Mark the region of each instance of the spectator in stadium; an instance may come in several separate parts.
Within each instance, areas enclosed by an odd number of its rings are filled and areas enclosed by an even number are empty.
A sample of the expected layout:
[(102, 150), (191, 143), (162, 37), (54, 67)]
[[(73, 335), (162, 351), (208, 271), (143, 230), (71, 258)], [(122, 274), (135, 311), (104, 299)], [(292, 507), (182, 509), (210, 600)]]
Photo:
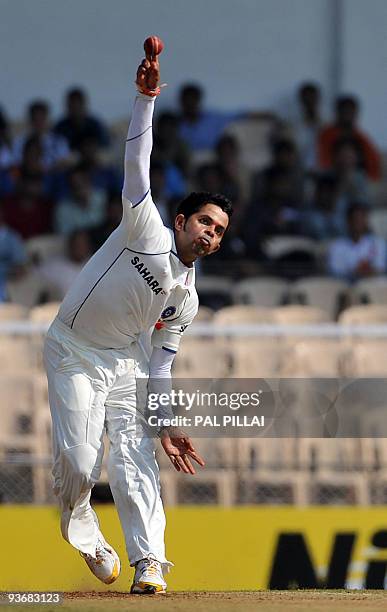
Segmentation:
[(179, 170), (186, 179), (190, 174), (191, 158), (190, 149), (179, 134), (179, 122), (178, 118), (174, 113), (168, 112), (162, 112), (157, 119), (154, 135), (152, 155), (152, 162), (160, 162), (166, 165), (171, 165)]
[(44, 159), (44, 152), (41, 140), (37, 136), (32, 136), (25, 140), (22, 153), (22, 157), (19, 164), (10, 166), (7, 170), (3, 170), (0, 176), (0, 195), (6, 195), (18, 192), (18, 183), (22, 177), (39, 175), (41, 176), (44, 193), (51, 199), (56, 200), (61, 195), (67, 191), (67, 171), (63, 168), (52, 169), (48, 171), (45, 166)]
[(55, 127), (55, 132), (65, 138), (72, 150), (79, 150), (82, 140), (87, 137), (95, 139), (100, 147), (108, 147), (110, 143), (108, 131), (101, 121), (101, 120), (89, 114), (88, 109), (87, 97), (85, 92), (82, 88), (76, 87), (68, 91), (66, 97), (66, 113), (64, 117), (58, 121)]
[(103, 152), (99, 146), (97, 140), (91, 136), (85, 136), (80, 142), (79, 148), (80, 158), (79, 163), (83, 165), (88, 171), (93, 188), (97, 189), (101, 189), (107, 192), (113, 192), (120, 191), (123, 181), (123, 177), (117, 169), (104, 158)]
[(215, 151), (216, 156), (215, 160), (221, 174), (223, 188), (229, 195), (233, 199), (243, 202), (249, 200), (249, 192), (251, 179), (249, 170), (241, 163), (240, 154), (240, 147), (236, 138), (230, 134), (223, 134), (216, 144)]
[(252, 199), (257, 200), (262, 199), (267, 190), (267, 181), (271, 182), (271, 178), (273, 169), (286, 174), (289, 188), (288, 198), (294, 208), (302, 208), (304, 196), (304, 190), (305, 176), (301, 166), (297, 148), (294, 142), (286, 138), (282, 138), (273, 142), (272, 151), (272, 163), (262, 171), (257, 172), (253, 177), (252, 182)]
[[(215, 163), (220, 180), (220, 192), (233, 201), (234, 209), (233, 224), (228, 233), (232, 236), (237, 235), (244, 218), (246, 211), (246, 207), (250, 199), (250, 188), (251, 178), (249, 170), (241, 163), (240, 156), (240, 148), (237, 140), (232, 134), (224, 134), (217, 142), (215, 150)], [(221, 255), (227, 250), (227, 244), (229, 237), (227, 236), (225, 242), (226, 246)]]
[(12, 146), (12, 141), (8, 122), (4, 113), (0, 107), (0, 182), (1, 180), (1, 174), (2, 170), (7, 169), (13, 163)]
[(17, 232), (25, 239), (35, 236), (52, 232), (52, 218), (54, 206), (54, 201), (46, 195), (44, 185), (44, 175), (40, 172), (26, 172), (22, 171), (15, 184), (15, 191), (7, 196), (3, 198), (5, 220), (8, 225)]
[(69, 171), (69, 186), (70, 190), (69, 197), (59, 201), (55, 211), (54, 227), (57, 232), (62, 235), (69, 234), (78, 229), (88, 229), (96, 226), (103, 222), (105, 218), (105, 211), (106, 193), (101, 190), (93, 189), (88, 169), (81, 165), (78, 165)]
[(266, 171), (265, 189), (260, 200), (252, 200), (246, 215), (249, 222), (245, 224), (244, 237), (248, 257), (259, 257), (261, 253), (261, 243), (264, 238), (275, 235), (300, 235), (304, 231), (300, 223), (300, 211), (293, 206), (291, 177), (286, 170), (274, 166)]
[(39, 266), (38, 272), (41, 278), (51, 286), (55, 291), (57, 300), (62, 300), (75, 279), (92, 254), (92, 244), (90, 236), (88, 232), (84, 230), (76, 230), (67, 237), (66, 252), (62, 255), (45, 261)]
[(171, 221), (170, 215), (169, 200), (171, 195), (168, 191), (165, 168), (162, 163), (155, 162), (151, 162), (150, 169), (150, 183), (153, 199), (156, 205), (164, 224), (170, 225)]
[(27, 132), (19, 137), (15, 140), (13, 152), (14, 156), (14, 163), (19, 164), (22, 162), (23, 153), (26, 142), (34, 137), (39, 143), (42, 149), (42, 161), (44, 170), (48, 171), (53, 169), (66, 167), (70, 162), (70, 151), (66, 140), (54, 132), (51, 127), (49, 105), (43, 100), (36, 100), (29, 105), (27, 114), (28, 122)]
[(228, 124), (237, 119), (242, 118), (246, 114), (239, 112), (229, 112), (211, 111), (203, 109), (203, 103), (204, 93), (202, 87), (194, 83), (184, 84), (181, 89), (179, 98), (180, 110), (180, 136), (185, 141), (192, 151), (196, 151), (210, 150), (214, 148), (219, 138)]
[(304, 217), (305, 223), (305, 233), (312, 238), (319, 240), (330, 240), (346, 234), (346, 219), (339, 207), (339, 182), (337, 177), (332, 174), (321, 174), (315, 178), (315, 189), (314, 196), (309, 208), (305, 213)]
[(368, 218), (368, 208), (358, 203), (352, 203), (347, 212), (348, 237), (344, 237), (338, 238), (331, 243), (328, 253), (328, 269), (331, 274), (337, 277), (345, 279), (349, 281), (356, 281), (363, 278), (386, 273), (386, 241), (382, 238), (373, 234), (369, 227)]
[(122, 217), (122, 208), (121, 193), (111, 193), (108, 197), (106, 205), (106, 211), (105, 218), (102, 223), (91, 229), (89, 231), (93, 252), (97, 251), (104, 243), (113, 231), (117, 228), (121, 221)]
[(381, 176), (381, 161), (380, 154), (376, 147), (365, 133), (359, 129), (357, 123), (359, 112), (359, 102), (354, 96), (342, 96), (336, 99), (336, 118), (334, 123), (326, 126), (320, 133), (318, 146), (319, 152), (319, 163), (322, 169), (328, 169), (332, 168), (334, 157), (334, 147), (338, 140), (345, 138), (355, 139), (361, 151), (364, 164), (364, 169), (368, 177), (372, 180), (380, 180)]
[(7, 225), (5, 219), (3, 206), (0, 204), (0, 303), (6, 300), (6, 283), (9, 277), (16, 277), (23, 273), (23, 268), (27, 262), (27, 256), (23, 242), (19, 234)]
[(345, 138), (337, 140), (333, 148), (333, 169), (338, 181), (341, 208), (345, 211), (349, 202), (355, 201), (368, 202), (369, 196), (369, 184), (364, 168), (362, 150), (357, 140), (352, 138)]
[(302, 166), (307, 170), (315, 170), (318, 164), (317, 161), (318, 136), (322, 126), (321, 103), (321, 91), (319, 85), (313, 82), (304, 82), (299, 87), (297, 92), (298, 110), (297, 115), (292, 123), (293, 135), (299, 151)]
[(222, 182), (222, 178), (220, 170), (216, 163), (206, 163), (199, 166), (197, 170), (196, 174), (194, 178), (194, 184), (195, 190), (200, 191), (207, 191), (211, 186), (212, 190), (212, 193), (220, 193)]

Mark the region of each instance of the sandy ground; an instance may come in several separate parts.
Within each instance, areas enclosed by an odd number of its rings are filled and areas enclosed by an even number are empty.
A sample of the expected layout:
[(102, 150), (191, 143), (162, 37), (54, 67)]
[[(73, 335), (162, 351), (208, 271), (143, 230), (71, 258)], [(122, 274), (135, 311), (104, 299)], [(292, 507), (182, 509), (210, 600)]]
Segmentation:
[[(353, 610), (360, 611), (382, 610), (387, 608), (387, 592), (379, 591), (261, 591), (257, 592), (171, 592), (165, 595), (147, 596), (135, 596), (120, 592), (112, 592), (66, 593), (62, 605), (23, 605), (35, 611), (72, 612), (77, 609), (86, 612), (108, 612), (118, 610), (137, 610), (147, 612), (250, 612), (254, 610), (261, 612), (283, 612), (288, 609), (295, 612), (325, 612), (329, 610), (336, 612)], [(2, 612), (16, 608), (5, 604), (0, 606)]]

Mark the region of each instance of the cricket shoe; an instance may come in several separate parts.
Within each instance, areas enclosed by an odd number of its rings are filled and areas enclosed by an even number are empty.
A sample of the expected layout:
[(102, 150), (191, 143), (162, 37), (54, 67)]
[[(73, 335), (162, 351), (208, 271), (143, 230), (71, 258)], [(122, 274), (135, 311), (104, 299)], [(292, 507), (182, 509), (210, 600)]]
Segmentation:
[(111, 584), (117, 579), (120, 573), (120, 560), (115, 550), (106, 542), (100, 533), (96, 547), (96, 553), (94, 558), (91, 554), (80, 553), (85, 560), (92, 573), (105, 584)]
[(131, 589), (131, 594), (140, 594), (149, 595), (166, 593), (167, 585), (163, 577), (162, 564), (156, 560), (154, 556), (150, 553), (146, 558), (142, 559), (136, 563), (135, 575)]

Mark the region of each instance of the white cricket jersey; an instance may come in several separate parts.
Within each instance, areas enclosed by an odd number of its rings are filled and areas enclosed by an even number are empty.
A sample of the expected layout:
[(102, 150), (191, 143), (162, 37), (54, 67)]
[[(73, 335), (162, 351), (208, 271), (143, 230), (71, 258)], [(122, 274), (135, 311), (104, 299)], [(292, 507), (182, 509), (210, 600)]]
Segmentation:
[[(153, 101), (143, 96), (137, 96), (128, 136), (125, 161), (125, 181), (123, 193), (123, 217), (119, 226), (85, 266), (66, 295), (58, 313), (59, 319), (83, 338), (103, 348), (121, 348), (137, 341), (140, 334), (152, 330), (152, 345), (175, 352), (178, 347), (181, 335), (196, 315), (198, 307), (198, 299), (194, 284), (194, 268), (185, 266), (178, 257), (172, 230), (164, 226), (150, 193), (148, 168), (151, 145), (151, 122), (153, 111)], [(137, 192), (146, 194), (137, 199)]]
[(172, 230), (165, 227), (150, 195), (135, 208), (123, 197), (124, 215), (120, 225), (85, 266), (65, 297), (59, 311), (59, 319), (85, 339), (106, 348), (121, 348), (137, 340), (140, 333), (149, 330), (160, 320), (152, 336), (152, 345), (176, 351), (179, 343), (180, 337), (186, 326), (190, 324), (197, 312), (198, 300), (194, 284), (194, 268), (188, 268), (178, 259)]

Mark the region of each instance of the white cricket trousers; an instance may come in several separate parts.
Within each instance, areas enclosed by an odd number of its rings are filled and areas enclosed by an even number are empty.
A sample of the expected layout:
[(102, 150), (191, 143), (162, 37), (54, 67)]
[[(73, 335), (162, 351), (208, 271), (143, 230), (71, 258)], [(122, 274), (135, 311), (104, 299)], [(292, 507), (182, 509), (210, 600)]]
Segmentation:
[(164, 540), (165, 516), (160, 495), (159, 470), (155, 457), (155, 448), (152, 438), (143, 434), (137, 409), (145, 406), (146, 397), (147, 363), (136, 343), (127, 349), (102, 349), (82, 339), (57, 318), (50, 327), (45, 341), (44, 358), (48, 381), (49, 400), (53, 426), (54, 474), (54, 489), (59, 501), (61, 512), (61, 529), (63, 537), (81, 552), (95, 555), (99, 529), (97, 517), (90, 505), (91, 489), (100, 476), (103, 453), (103, 434), (106, 428), (109, 444), (108, 470), (109, 482), (125, 538), (127, 551), (131, 565), (151, 553), (166, 567), (172, 564), (166, 560)]

